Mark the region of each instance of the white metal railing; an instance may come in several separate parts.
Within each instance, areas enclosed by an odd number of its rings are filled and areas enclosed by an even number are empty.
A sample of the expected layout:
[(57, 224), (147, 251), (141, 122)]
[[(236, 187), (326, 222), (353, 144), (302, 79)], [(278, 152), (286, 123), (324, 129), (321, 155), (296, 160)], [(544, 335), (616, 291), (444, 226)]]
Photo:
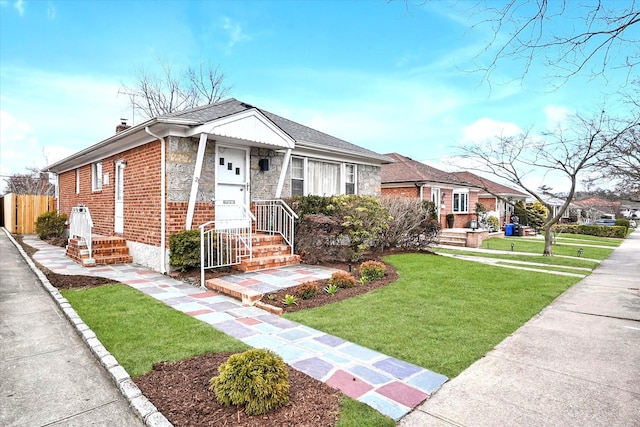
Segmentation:
[(253, 201), (253, 209), (256, 220), (256, 231), (280, 234), (288, 245), (291, 247), (291, 254), (294, 254), (294, 223), (298, 216), (283, 200), (279, 199), (273, 200), (257, 200)]
[(243, 203), (225, 203), (221, 201), (214, 201), (216, 212), (216, 220), (207, 222), (199, 226), (200, 231), (201, 271), (201, 286), (204, 287), (205, 275), (205, 270), (215, 268), (240, 264), (244, 258), (252, 258), (252, 220), (256, 219)]
[(88, 207), (81, 205), (74, 207), (72, 207), (69, 222), (70, 227), (69, 231), (70, 237), (77, 237), (86, 244), (89, 252), (89, 257), (92, 258), (92, 231), (93, 223), (90, 212)]

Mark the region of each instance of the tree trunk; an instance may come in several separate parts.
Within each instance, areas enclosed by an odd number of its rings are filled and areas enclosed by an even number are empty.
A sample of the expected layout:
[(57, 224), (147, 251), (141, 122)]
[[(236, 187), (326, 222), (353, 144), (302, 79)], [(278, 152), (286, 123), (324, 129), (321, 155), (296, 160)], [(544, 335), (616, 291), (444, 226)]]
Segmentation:
[(551, 229), (553, 224), (549, 223), (548, 224), (544, 224), (543, 228), (545, 233), (545, 244), (543, 254), (543, 256), (552, 256), (552, 242), (553, 238)]

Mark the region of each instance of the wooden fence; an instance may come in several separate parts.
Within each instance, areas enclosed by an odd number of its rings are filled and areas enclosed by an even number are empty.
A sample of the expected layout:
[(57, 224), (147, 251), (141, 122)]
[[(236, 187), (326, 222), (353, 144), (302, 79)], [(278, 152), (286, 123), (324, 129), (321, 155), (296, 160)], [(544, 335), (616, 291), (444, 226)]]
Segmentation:
[(10, 232), (16, 234), (35, 234), (35, 223), (38, 217), (42, 214), (49, 211), (55, 210), (55, 198), (51, 196), (41, 195), (19, 195), (11, 193), (2, 196), (2, 206), (3, 226)]

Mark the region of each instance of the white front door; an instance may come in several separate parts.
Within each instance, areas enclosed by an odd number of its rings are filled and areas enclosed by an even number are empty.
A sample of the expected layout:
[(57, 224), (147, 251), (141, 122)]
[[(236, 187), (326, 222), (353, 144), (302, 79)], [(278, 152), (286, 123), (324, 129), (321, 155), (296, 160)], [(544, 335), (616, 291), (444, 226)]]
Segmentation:
[(216, 145), (216, 187), (215, 196), (216, 204), (215, 209), (216, 229), (226, 228), (245, 227), (249, 225), (247, 211), (249, 207), (249, 180), (248, 149), (240, 148), (234, 148)]
[(114, 224), (114, 233), (124, 233), (124, 170), (125, 166), (124, 162), (117, 162), (115, 165), (115, 201)]
[(440, 188), (432, 188), (431, 199), (431, 200), (434, 204), (436, 208), (437, 219), (438, 218), (439, 220), (441, 209), (445, 207), (441, 203), (441, 201)]

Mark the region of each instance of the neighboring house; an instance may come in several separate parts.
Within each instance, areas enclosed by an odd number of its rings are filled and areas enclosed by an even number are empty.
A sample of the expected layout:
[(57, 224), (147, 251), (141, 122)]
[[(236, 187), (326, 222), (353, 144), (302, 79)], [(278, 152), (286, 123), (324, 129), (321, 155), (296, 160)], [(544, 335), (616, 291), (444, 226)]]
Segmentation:
[(582, 209), (582, 217), (588, 222), (594, 222), (602, 217), (615, 218), (622, 215), (622, 203), (619, 201), (613, 201), (596, 198), (591, 198), (573, 202), (573, 204)]
[(520, 201), (525, 202), (528, 195), (522, 192), (479, 176), (467, 171), (461, 171), (453, 173), (462, 181), (468, 184), (468, 185), (479, 189), (478, 200), (486, 209), (488, 215), (496, 216), (500, 221), (500, 226), (511, 222), (510, 219), (514, 211), (514, 204)]
[[(57, 181), (59, 212), (70, 215), (73, 207), (83, 205), (90, 211), (94, 235), (123, 237), (134, 261), (163, 273), (168, 270), (168, 238), (174, 233), (195, 228), (209, 221), (230, 221), (258, 200), (272, 200), (298, 195), (325, 195), (348, 194), (381, 195), (380, 169), (382, 164), (391, 160), (382, 155), (234, 99), (224, 101), (151, 119), (133, 127), (119, 125), (116, 134), (48, 167), (47, 171), (56, 174)], [(276, 211), (270, 208), (262, 211), (262, 223), (276, 221), (275, 217), (263, 217)]]
[(452, 173), (445, 172), (397, 153), (385, 154), (395, 162), (382, 165), (382, 195), (410, 197), (434, 202), (437, 208), (441, 226), (447, 228), (446, 215), (453, 213), (455, 217), (454, 228), (463, 228), (468, 226), (470, 220), (476, 220), (475, 205), (478, 200), (479, 190), (470, 186)]

